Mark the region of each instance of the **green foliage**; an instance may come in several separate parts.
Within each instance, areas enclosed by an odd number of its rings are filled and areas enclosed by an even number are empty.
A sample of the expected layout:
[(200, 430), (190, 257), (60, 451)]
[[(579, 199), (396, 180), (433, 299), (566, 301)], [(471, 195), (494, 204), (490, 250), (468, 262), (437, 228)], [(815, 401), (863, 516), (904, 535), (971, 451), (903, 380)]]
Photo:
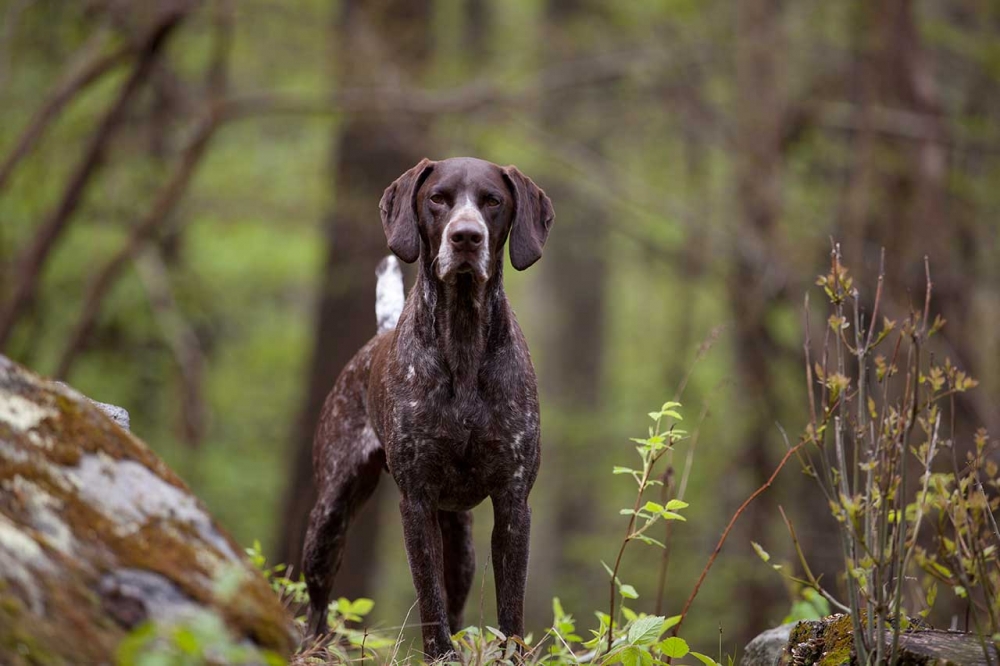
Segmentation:
[(795, 600), (788, 615), (783, 618), (782, 624), (807, 620), (817, 620), (825, 617), (831, 615), (831, 608), (829, 602), (815, 590), (806, 586), (800, 593), (800, 598)]
[(171, 621), (157, 622), (147, 621), (137, 627), (124, 639), (117, 650), (116, 663), (120, 666), (212, 666), (262, 664), (269, 666), (281, 666), (286, 663), (280, 656), (268, 651), (259, 649), (242, 641), (237, 642), (231, 635), (222, 619), (214, 613), (206, 611), (197, 611), (186, 617)]
[[(817, 481), (836, 520), (845, 562), (846, 603), (840, 603), (810, 570), (790, 522), (786, 521), (805, 576), (799, 579), (780, 565), (771, 565), (791, 582), (797, 597), (786, 621), (817, 618), (830, 613), (831, 603), (850, 613), (857, 661), (861, 663), (893, 663), (898, 655), (899, 635), (910, 623), (910, 615), (926, 617), (937, 599), (939, 585), (949, 589), (966, 609), (979, 636), (992, 637), (1000, 632), (1000, 533), (992, 514), (1000, 505), (997, 463), (990, 460), (987, 432), (980, 428), (959, 466), (958, 453), (963, 447), (946, 415), (956, 396), (974, 388), (978, 382), (945, 358), (943, 363), (926, 351), (930, 340), (946, 323), (939, 315), (930, 321), (930, 274), (922, 311), (913, 311), (901, 322), (877, 318), (881, 287), (877, 293), (873, 313), (867, 322), (862, 316), (858, 290), (835, 245), (829, 273), (818, 278), (829, 303), (828, 334), (819, 361), (805, 367), (819, 395), (810, 395), (811, 419), (804, 436), (804, 471)], [(920, 580), (922, 571), (923, 603), (907, 607), (903, 589), (908, 580)], [(947, 451), (953, 466), (948, 472), (933, 472), (934, 461)], [(908, 483), (909, 468), (919, 466), (923, 471), (917, 484)], [(752, 545), (762, 560), (769, 563), (770, 555), (756, 543)], [(881, 638), (887, 631), (893, 636), (889, 645)], [(886, 355), (875, 351), (886, 346)]]
[[(602, 665), (653, 666), (688, 657), (708, 666), (717, 666), (715, 659), (692, 650), (682, 637), (665, 635), (680, 623), (681, 615), (668, 617), (637, 612), (623, 603), (640, 597), (635, 587), (620, 580), (617, 570), (625, 545), (634, 540), (663, 547), (662, 543), (645, 536), (645, 531), (661, 520), (685, 520), (679, 513), (689, 505), (675, 498), (664, 503), (642, 502), (643, 491), (661, 482), (652, 478), (658, 461), (685, 434), (673, 426), (682, 416), (676, 411), (680, 403), (668, 402), (658, 411), (649, 413), (654, 422), (645, 438), (633, 438), (641, 463), (640, 469), (614, 468), (613, 474), (630, 474), (636, 483), (635, 509), (622, 511), (630, 520), (615, 569), (602, 562), (623, 602), (608, 613), (596, 611), (597, 627), (589, 630), (590, 639), (578, 632), (576, 619), (565, 610), (559, 598), (552, 598), (553, 621), (537, 645), (532, 636), (508, 636), (490, 625), (466, 627), (452, 637), (461, 664), (572, 664), (589, 663)], [(198, 625), (147, 623), (132, 633), (120, 647), (120, 663), (124, 666), (180, 666), (265, 660), (267, 664), (282, 664), (282, 660), (274, 655), (258, 655), (246, 646), (234, 645), (220, 619), (197, 616)], [(387, 663), (413, 663), (417, 657), (403, 647), (401, 634), (355, 628), (374, 610), (372, 599), (340, 599), (330, 604), (327, 621), (330, 636), (321, 644), (305, 644), (293, 660), (294, 664), (341, 664), (368, 657)], [(301, 576), (296, 581), (284, 575), (285, 564), (270, 566), (258, 540), (245, 550), (250, 562), (265, 576), (278, 596), (291, 607), (306, 607), (309, 593)], [(224, 595), (239, 586), (225, 571), (217, 582), (216, 593)], [(295, 618), (304, 631), (305, 617)]]

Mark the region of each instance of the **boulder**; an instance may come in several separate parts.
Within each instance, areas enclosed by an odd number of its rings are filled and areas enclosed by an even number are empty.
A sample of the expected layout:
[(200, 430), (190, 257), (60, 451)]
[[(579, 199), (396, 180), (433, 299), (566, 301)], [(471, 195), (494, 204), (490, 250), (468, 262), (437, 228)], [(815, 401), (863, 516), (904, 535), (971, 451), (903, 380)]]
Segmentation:
[[(794, 666), (815, 664), (822, 666), (852, 666), (856, 661), (853, 655), (853, 627), (850, 615), (836, 614), (825, 618), (788, 624), (766, 631), (747, 644), (740, 662), (741, 666)], [(897, 663), (903, 666), (933, 665), (942, 666), (986, 666), (999, 662), (1000, 654), (990, 642), (970, 633), (911, 627), (900, 634)], [(891, 630), (884, 633), (885, 658), (879, 664), (888, 663), (893, 637)]]
[(795, 623), (789, 623), (768, 630), (761, 633), (745, 646), (740, 662), (740, 666), (778, 666), (783, 656)]
[(294, 624), (271, 588), (246, 559), (240, 547), (224, 532), (180, 479), (140, 441), (89, 400), (70, 387), (41, 379), (0, 355), (0, 664), (112, 664), (116, 649), (129, 632), (147, 620), (169, 622), (207, 612), (219, 617), (236, 641), (288, 656), (295, 645)]

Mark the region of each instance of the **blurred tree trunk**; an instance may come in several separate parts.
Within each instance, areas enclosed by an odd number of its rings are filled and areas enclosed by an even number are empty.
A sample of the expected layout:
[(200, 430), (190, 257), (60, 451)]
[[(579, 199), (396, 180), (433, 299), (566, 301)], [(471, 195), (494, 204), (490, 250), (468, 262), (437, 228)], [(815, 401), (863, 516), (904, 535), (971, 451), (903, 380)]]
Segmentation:
[[(534, 575), (552, 589), (536, 588), (536, 597), (529, 592), (527, 607), (530, 621), (541, 624), (549, 620), (550, 597), (557, 592), (573, 606), (574, 590), (601, 585), (600, 572), (570, 544), (593, 529), (594, 494), (588, 476), (605, 471), (596, 467), (587, 452), (595, 451), (600, 437), (605, 308), (607, 225), (603, 208), (579, 197), (564, 179), (565, 175), (554, 172), (544, 184), (557, 212), (556, 238), (547, 245), (539, 267), (548, 320), (539, 353), (541, 389), (546, 412), (556, 418), (543, 426), (544, 465), (559, 471), (549, 478), (555, 482), (543, 491), (549, 506), (549, 529), (533, 529), (533, 557), (537, 560)], [(575, 39), (572, 27), (586, 21), (596, 8), (583, 0), (549, 0), (546, 6), (543, 53), (546, 62), (565, 62), (579, 56), (586, 40)], [(573, 123), (587, 113), (590, 91), (576, 92), (580, 98), (569, 104), (563, 95), (544, 99), (542, 122), (555, 141), (580, 142), (593, 152), (601, 152), (600, 136), (589, 126), (578, 132)]]
[[(387, 252), (377, 206), (383, 191), (394, 179), (428, 153), (427, 126), (425, 119), (389, 114), (371, 114), (351, 118), (335, 130), (331, 149), (332, 205), (323, 225), (326, 256), (317, 308), (314, 349), (307, 379), (306, 396), (292, 439), (292, 463), (276, 551), (277, 559), (299, 568), (308, 515), (315, 500), (312, 472), (312, 440), (321, 407), (342, 367), (375, 332), (375, 265)], [(384, 81), (371, 80), (374, 72), (395, 71), (398, 76), (418, 80), (422, 62), (427, 61), (430, 2), (366, 2), (351, 0), (337, 4), (340, 8), (331, 39), (336, 46), (336, 69), (340, 84), (346, 87), (384, 85)], [(378, 525), (376, 504), (381, 493), (376, 494), (352, 525), (343, 562), (333, 594), (356, 598), (370, 592)]]
[[(779, 257), (783, 243), (778, 226), (782, 211), (781, 184), (783, 118), (786, 102), (781, 63), (783, 59), (782, 0), (744, 0), (736, 4), (736, 127), (736, 178), (739, 236), (731, 245), (732, 255), (727, 290), (733, 314), (737, 373), (748, 418), (739, 464), (754, 489), (768, 479), (776, 462), (771, 454), (779, 437), (774, 425), (780, 417), (780, 399), (776, 386), (779, 345), (768, 324), (782, 286), (774, 270), (774, 257)], [(743, 581), (736, 590), (745, 608), (754, 608), (757, 615), (770, 618), (784, 601), (781, 591), (772, 581), (752, 576)], [(766, 506), (752, 503), (742, 519), (743, 542), (766, 537), (771, 516)], [(737, 644), (745, 644), (753, 635), (735, 636)]]
[[(978, 280), (976, 242), (969, 227), (957, 220), (952, 211), (948, 185), (951, 138), (930, 55), (922, 42), (915, 3), (911, 0), (890, 0), (860, 7), (861, 33), (869, 47), (860, 54), (863, 86), (860, 105), (866, 115), (875, 107), (907, 113), (918, 120), (920, 131), (913, 136), (867, 138), (877, 149), (864, 152), (856, 169), (871, 173), (864, 199), (869, 205), (863, 212), (864, 233), (857, 235), (869, 241), (864, 257), (873, 268), (879, 247), (887, 247), (887, 292), (890, 317), (901, 317), (911, 308), (922, 308), (925, 286), (924, 255), (929, 258), (934, 288), (932, 312), (939, 312), (949, 321), (944, 330), (945, 354), (960, 366), (979, 376), (972, 337), (976, 334), (974, 301)], [(968, 433), (980, 425), (997, 427), (995, 412), (982, 390), (959, 395), (959, 430)]]

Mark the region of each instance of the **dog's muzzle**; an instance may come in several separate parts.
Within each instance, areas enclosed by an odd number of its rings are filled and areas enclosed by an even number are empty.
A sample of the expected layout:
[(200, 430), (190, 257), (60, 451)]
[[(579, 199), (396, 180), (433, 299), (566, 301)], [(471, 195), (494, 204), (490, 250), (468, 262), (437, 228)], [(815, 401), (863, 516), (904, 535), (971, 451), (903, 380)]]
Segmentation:
[(437, 277), (442, 280), (453, 279), (456, 274), (466, 272), (472, 273), (477, 281), (484, 282), (489, 278), (489, 232), (480, 211), (467, 200), (465, 204), (454, 211), (444, 230), (441, 244), (437, 258)]

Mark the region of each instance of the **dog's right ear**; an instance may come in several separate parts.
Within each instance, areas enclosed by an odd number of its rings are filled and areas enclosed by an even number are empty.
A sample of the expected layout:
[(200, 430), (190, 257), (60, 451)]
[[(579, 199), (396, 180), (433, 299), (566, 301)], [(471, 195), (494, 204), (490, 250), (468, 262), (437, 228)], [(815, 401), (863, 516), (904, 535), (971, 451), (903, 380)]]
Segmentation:
[(416, 205), (417, 193), (431, 171), (435, 163), (425, 158), (415, 166), (396, 179), (384, 192), (379, 204), (383, 229), (390, 249), (398, 258), (407, 263), (413, 263), (419, 257), (420, 243)]

